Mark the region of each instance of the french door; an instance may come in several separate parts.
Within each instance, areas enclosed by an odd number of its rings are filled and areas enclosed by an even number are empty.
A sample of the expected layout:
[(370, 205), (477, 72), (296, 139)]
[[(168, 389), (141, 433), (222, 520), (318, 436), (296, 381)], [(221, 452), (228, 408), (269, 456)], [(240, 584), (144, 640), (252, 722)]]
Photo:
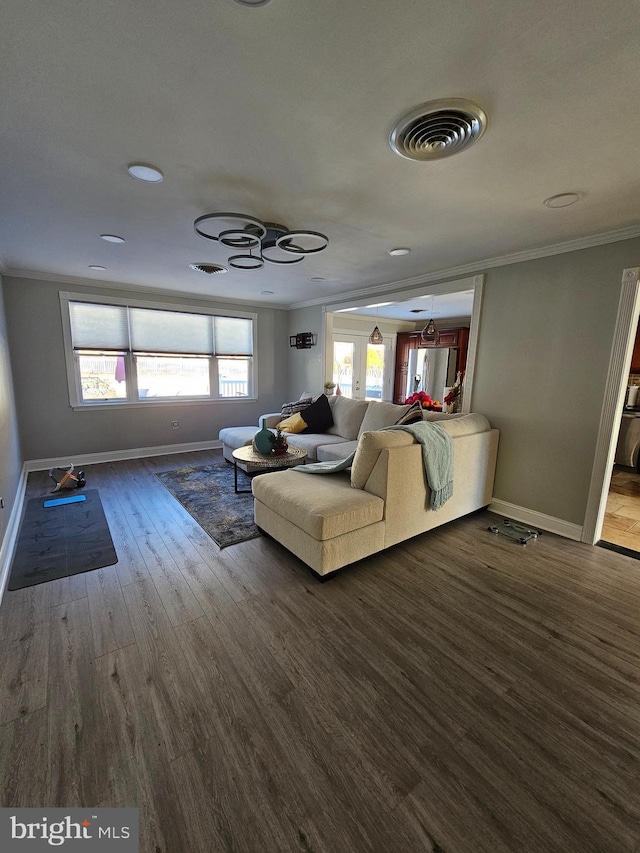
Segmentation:
[(342, 395), (356, 399), (367, 399), (392, 400), (393, 336), (383, 336), (383, 344), (371, 344), (366, 335), (336, 333), (333, 337), (333, 380), (340, 388)]

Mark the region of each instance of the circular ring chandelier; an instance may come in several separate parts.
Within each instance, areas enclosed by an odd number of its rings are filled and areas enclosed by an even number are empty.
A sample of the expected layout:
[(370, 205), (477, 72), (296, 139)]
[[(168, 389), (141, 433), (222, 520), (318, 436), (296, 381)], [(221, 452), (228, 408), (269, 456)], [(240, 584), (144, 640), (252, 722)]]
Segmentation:
[(229, 249), (240, 250), (238, 254), (231, 255), (228, 259), (229, 266), (241, 270), (253, 270), (262, 268), (266, 262), (278, 265), (293, 265), (301, 262), (305, 256), (317, 254), (327, 248), (329, 242), (327, 236), (317, 231), (290, 230), (281, 224), (261, 221), (253, 217), (235, 213), (215, 213), (201, 215), (193, 222), (196, 233), (205, 238), (219, 243)]

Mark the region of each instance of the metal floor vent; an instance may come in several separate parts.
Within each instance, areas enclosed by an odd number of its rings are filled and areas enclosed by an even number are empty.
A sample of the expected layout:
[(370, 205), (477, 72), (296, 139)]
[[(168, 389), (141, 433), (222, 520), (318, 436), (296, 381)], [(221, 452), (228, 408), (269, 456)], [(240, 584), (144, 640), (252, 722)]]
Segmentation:
[(227, 268), (219, 265), (208, 263), (192, 263), (188, 266), (194, 270), (199, 271), (208, 275), (213, 275), (228, 272)]
[(464, 99), (439, 99), (420, 105), (398, 120), (391, 131), (389, 142), (393, 151), (404, 158), (420, 161), (427, 161), (441, 159), (465, 150), (482, 136), (487, 126), (487, 117), (483, 110), (475, 104)]

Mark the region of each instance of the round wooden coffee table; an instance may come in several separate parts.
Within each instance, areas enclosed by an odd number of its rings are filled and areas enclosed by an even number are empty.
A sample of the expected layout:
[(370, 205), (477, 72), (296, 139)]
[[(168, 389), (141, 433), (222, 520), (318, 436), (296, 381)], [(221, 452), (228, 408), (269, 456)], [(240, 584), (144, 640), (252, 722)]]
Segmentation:
[(246, 493), (252, 491), (238, 489), (237, 474), (239, 468), (250, 478), (258, 474), (287, 469), (303, 463), (307, 456), (307, 451), (301, 448), (291, 447), (283, 454), (264, 455), (256, 452), (250, 444), (233, 451), (234, 469), (234, 492), (239, 493)]

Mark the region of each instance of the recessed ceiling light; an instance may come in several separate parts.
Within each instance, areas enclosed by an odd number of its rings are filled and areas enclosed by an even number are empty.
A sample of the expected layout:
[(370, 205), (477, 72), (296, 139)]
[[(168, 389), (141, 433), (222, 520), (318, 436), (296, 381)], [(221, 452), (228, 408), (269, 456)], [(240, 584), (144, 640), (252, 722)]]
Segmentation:
[(367, 305), (364, 307), (371, 308), (376, 308), (388, 306), (393, 304), (393, 302), (391, 302), (387, 301), (387, 302), (376, 303)]
[(246, 6), (255, 7), (266, 5), (271, 0), (235, 0), (238, 4)]
[(326, 278), (322, 277), (313, 277), (309, 280), (316, 282), (322, 281), (326, 281)]
[(263, 295), (272, 295), (275, 293), (272, 291), (268, 290), (264, 290), (260, 292), (262, 296)]
[(400, 248), (395, 248), (389, 251), (389, 256), (401, 256), (409, 254), (412, 249), (404, 247), (398, 247)]
[(568, 192), (555, 195), (544, 200), (543, 204), (549, 208), (561, 208), (569, 206), (580, 200), (581, 196), (579, 193), (573, 192)]
[(100, 234), (100, 238), (108, 242), (115, 243), (124, 243), (125, 239), (119, 236), (111, 234)]
[(152, 165), (141, 163), (133, 163), (128, 166), (128, 172), (132, 177), (142, 181), (156, 183), (163, 181), (164, 176), (162, 172)]
[(96, 271), (103, 271), (107, 269), (105, 266), (97, 265), (89, 265), (89, 269)]

